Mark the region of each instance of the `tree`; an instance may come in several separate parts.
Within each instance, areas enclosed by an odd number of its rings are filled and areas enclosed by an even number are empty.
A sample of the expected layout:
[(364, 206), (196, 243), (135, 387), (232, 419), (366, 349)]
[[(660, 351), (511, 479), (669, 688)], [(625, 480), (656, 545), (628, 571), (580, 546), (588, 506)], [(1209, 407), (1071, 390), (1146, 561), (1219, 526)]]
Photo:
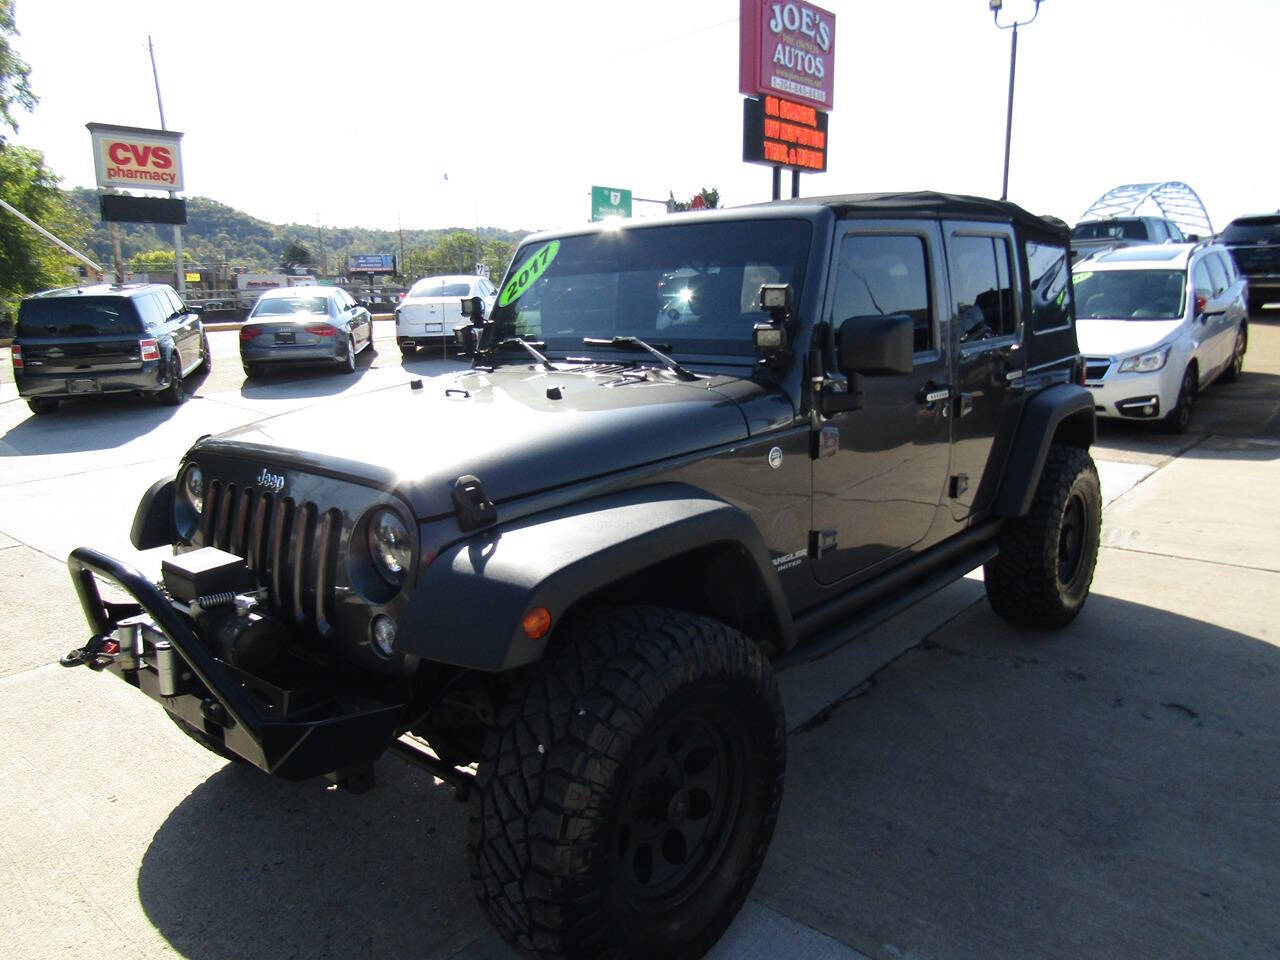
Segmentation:
[(689, 201), (676, 201), (673, 194), (670, 190), (667, 205), (668, 212), (676, 212), (697, 209), (714, 209), (718, 207), (720, 198), (717, 188), (703, 188)]
[(307, 247), (293, 240), (287, 242), (281, 257), (281, 269), (288, 271), (300, 271), (315, 265), (315, 257)]
[(5, 126), (16, 133), (19, 129), (10, 108), (15, 105), (29, 112), (34, 108), (36, 99), (28, 84), (30, 67), (14, 52), (10, 40), (18, 36), (14, 14), (13, 0), (0, 0), (0, 147), (7, 142), (4, 133)]
[(167, 249), (153, 249), (138, 253), (131, 258), (129, 265), (130, 271), (135, 273), (171, 271), (175, 269), (175, 252)]
[[(0, 144), (0, 197), (29, 218), (73, 246), (82, 246), (90, 231), (88, 220), (75, 209), (57, 186), (58, 179), (44, 164), (43, 155), (38, 151), (10, 144)], [(76, 275), (77, 261), (12, 215), (0, 208), (0, 313), (11, 310), (18, 299), (31, 292), (70, 283)]]

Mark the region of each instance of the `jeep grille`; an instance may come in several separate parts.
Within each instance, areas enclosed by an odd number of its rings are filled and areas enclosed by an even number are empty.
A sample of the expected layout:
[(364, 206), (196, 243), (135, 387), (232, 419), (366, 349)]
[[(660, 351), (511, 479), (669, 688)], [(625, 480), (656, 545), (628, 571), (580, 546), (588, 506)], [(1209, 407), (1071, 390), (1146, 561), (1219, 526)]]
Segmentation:
[(243, 557), (261, 585), (267, 587), (272, 611), (278, 616), (327, 635), (331, 630), (343, 515), (336, 509), (322, 509), (312, 502), (297, 503), (291, 497), (281, 497), (246, 486), (238, 490), (235, 484), (214, 480), (208, 484), (199, 530), (201, 542)]

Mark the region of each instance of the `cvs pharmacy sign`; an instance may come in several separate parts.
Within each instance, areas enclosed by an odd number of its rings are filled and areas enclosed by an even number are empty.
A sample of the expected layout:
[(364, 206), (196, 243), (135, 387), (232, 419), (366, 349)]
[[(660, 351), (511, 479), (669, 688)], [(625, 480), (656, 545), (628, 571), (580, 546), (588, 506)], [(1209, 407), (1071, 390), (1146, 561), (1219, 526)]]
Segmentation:
[(180, 147), (182, 134), (169, 131), (88, 123), (92, 139), (97, 185), (101, 188), (108, 187), (176, 191), (184, 190)]

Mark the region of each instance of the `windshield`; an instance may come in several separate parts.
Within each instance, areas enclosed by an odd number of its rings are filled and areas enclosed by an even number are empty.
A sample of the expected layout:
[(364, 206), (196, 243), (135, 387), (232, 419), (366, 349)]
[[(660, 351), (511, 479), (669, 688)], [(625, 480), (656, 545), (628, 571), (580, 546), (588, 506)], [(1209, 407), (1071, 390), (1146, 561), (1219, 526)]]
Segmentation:
[(1072, 231), (1072, 240), (1119, 239), (1148, 240), (1147, 226), (1140, 220), (1107, 220), (1078, 224)]
[(1078, 318), (1096, 318), (1144, 320), (1166, 320), (1182, 318), (1185, 307), (1184, 302), (1185, 276), (1184, 271), (1154, 270), (1114, 270), (1110, 271), (1078, 271), (1073, 274), (1073, 280)]
[(137, 334), (141, 330), (137, 314), (129, 299), (122, 297), (58, 297), (23, 301), (20, 307), (16, 333), (17, 337), (87, 337), (120, 334)]
[(1227, 244), (1280, 243), (1280, 219), (1274, 218), (1243, 220), (1235, 221), (1228, 225), (1221, 237), (1222, 242)]
[(327, 297), (279, 297), (268, 299), (264, 298), (259, 301), (252, 312), (251, 317), (278, 316), (286, 316), (298, 314), (327, 316)]
[(414, 298), (445, 297), (468, 297), (472, 295), (470, 283), (443, 283), (437, 280), (424, 280), (415, 285), (407, 296)]
[(753, 324), (769, 319), (758, 307), (761, 284), (792, 284), (794, 303), (799, 301), (812, 227), (807, 222), (769, 219), (667, 226), (606, 232), (526, 245), (519, 253), (501, 289), (493, 317), (499, 336), (520, 336), (546, 342), (548, 354), (594, 354), (600, 347), (583, 347), (583, 338), (637, 337), (672, 353), (754, 357)]

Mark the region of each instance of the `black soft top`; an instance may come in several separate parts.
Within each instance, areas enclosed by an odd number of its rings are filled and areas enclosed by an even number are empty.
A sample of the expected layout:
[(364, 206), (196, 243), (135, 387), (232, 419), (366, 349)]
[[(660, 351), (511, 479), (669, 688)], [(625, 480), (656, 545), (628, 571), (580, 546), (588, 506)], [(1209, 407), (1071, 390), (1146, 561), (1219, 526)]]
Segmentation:
[(929, 191), (918, 192), (849, 194), (770, 201), (769, 206), (829, 206), (839, 217), (883, 215), (899, 216), (903, 215), (936, 218), (976, 219), (1011, 223), (1023, 229), (1058, 239), (1064, 244), (1069, 242), (1070, 232), (1067, 224), (1059, 218), (1034, 215), (1014, 203), (978, 197)]

